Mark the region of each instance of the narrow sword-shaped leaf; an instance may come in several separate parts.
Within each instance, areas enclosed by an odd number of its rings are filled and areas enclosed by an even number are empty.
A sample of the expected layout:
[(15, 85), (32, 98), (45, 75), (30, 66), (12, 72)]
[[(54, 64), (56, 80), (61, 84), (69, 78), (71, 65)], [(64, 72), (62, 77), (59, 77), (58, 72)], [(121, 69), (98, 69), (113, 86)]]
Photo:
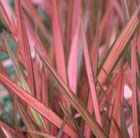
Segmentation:
[[(28, 86), (27, 85), (22, 76), (19, 77), (21, 78), (19, 78), (21, 82), (22, 86), (27, 92), (31, 92), (34, 96), (34, 80), (32, 60), (31, 57), (29, 44), (28, 39), (26, 28), (25, 22), (24, 21), (23, 14), (22, 10), (21, 1), (17, 0), (15, 0), (15, 5), (17, 21), (17, 25), (19, 33), (18, 40), (19, 45), (20, 43), (20, 47), (22, 54), (22, 61), (25, 66), (26, 69), (28, 73), (28, 77), (29, 76), (27, 80)], [(41, 116), (32, 108), (30, 108), (35, 118), (40, 125), (45, 128), (45, 125)], [(19, 70), (18, 71), (20, 70), (18, 66), (17, 66), (14, 68)], [(17, 65), (14, 59), (13, 58), (15, 65)], [(20, 74), (22, 73), (18, 72), (19, 75), (22, 75)]]
[(79, 47), (80, 36), (79, 33), (79, 26), (78, 29), (77, 29), (72, 41), (70, 53), (68, 61), (68, 78), (69, 86), (72, 90), (75, 94), (77, 89), (77, 84), (78, 68), (78, 63)]
[(105, 137), (107, 138), (108, 137), (100, 126), (95, 119), (87, 110), (85, 106), (74, 93), (73, 91), (72, 93), (72, 91), (63, 80), (52, 67), (47, 59), (40, 53), (39, 54), (39, 55), (42, 60), (48, 69), (54, 77), (55, 79), (56, 80), (63, 90), (64, 95), (66, 96), (76, 109), (80, 114), (83, 119), (84, 119), (91, 129), (94, 134), (99, 138), (105, 138)]
[(73, 6), (72, 15), (72, 20), (71, 33), (72, 38), (76, 32), (77, 27), (79, 24), (80, 19), (79, 21), (79, 19), (80, 15), (79, 17), (80, 13), (81, 5), (81, 0), (75, 0), (77, 1), (73, 1), (73, 5), (71, 6)]
[(31, 16), (35, 17), (33, 18), (38, 25), (40, 29), (41, 27), (41, 29), (44, 33), (49, 42), (51, 42), (51, 39), (49, 33), (46, 29), (46, 28), (41, 19), (40, 16), (35, 9), (30, 1), (31, 0), (25, 0), (21, 2), (23, 2), (23, 6), (25, 9), (29, 9), (27, 10), (30, 15), (31, 13)]
[(134, 136), (135, 138), (139, 138), (139, 125), (138, 121), (139, 123), (138, 118), (138, 102), (137, 97), (138, 99), (137, 94), (137, 82), (136, 78), (137, 72), (137, 63), (136, 59), (137, 61), (136, 54), (136, 37), (133, 41), (132, 53), (132, 57), (131, 61), (132, 60), (131, 64), (132, 72), (132, 112), (133, 120)]
[(62, 77), (65, 82), (67, 82), (66, 71), (65, 63), (65, 59), (63, 45), (62, 37), (61, 32), (59, 21), (57, 7), (56, 1), (54, 0), (52, 0), (53, 15), (52, 18), (52, 26), (54, 39), (55, 51), (56, 64), (59, 75)]
[[(72, 26), (71, 24), (72, 22), (72, 17), (73, 5), (73, 1), (68, 1), (67, 4), (67, 13), (66, 22), (65, 37), (65, 45), (66, 51), (65, 49), (66, 53), (65, 51), (66, 55), (66, 58), (69, 53), (70, 45), (70, 44), (72, 37), (71, 36), (71, 32), (72, 28), (71, 30)], [(66, 60), (67, 62), (67, 59)]]
[(85, 62), (87, 75), (88, 76), (88, 80), (90, 89), (91, 96), (92, 98), (92, 102), (94, 110), (95, 116), (97, 120), (98, 123), (102, 126), (100, 113), (98, 101), (97, 96), (94, 79), (92, 68), (90, 60), (88, 48), (87, 43), (86, 36), (84, 31), (84, 27), (82, 23), (81, 28), (82, 35), (83, 45), (83, 49)]
[[(0, 82), (2, 82), (2, 84), (3, 84), (10, 90), (20, 98), (30, 105), (31, 106), (36, 110), (43, 116), (59, 128), (61, 127), (62, 122), (61, 118), (58, 117), (50, 108), (46, 107), (32, 96), (29, 94), (27, 92), (17, 85), (12, 81), (9, 78), (5, 77), (1, 72), (0, 74)], [(64, 130), (64, 132), (68, 134), (70, 136), (76, 138), (77, 135), (76, 134), (68, 125), (65, 125)]]
[(119, 74), (119, 78), (117, 86), (117, 88), (115, 96), (113, 108), (111, 122), (110, 133), (110, 137), (117, 136), (120, 134), (116, 133), (117, 132), (116, 129), (114, 122), (115, 120), (115, 122), (119, 128), (120, 126), (120, 118), (121, 112), (120, 114), (121, 109), (120, 111), (121, 103), (121, 94), (124, 86), (123, 85), (123, 70), (121, 70)]
[(22, 54), (22, 61), (25, 66), (26, 69), (28, 73), (28, 77), (29, 76), (27, 80), (28, 80), (28, 85), (33, 95), (34, 91), (34, 80), (33, 75), (32, 62), (30, 53), (30, 49), (28, 39), (26, 28), (25, 22), (24, 21), (22, 9), (21, 5), (21, 1), (19, 0), (15, 0), (16, 17), (17, 19), (18, 35), (18, 43), (19, 43)]
[(140, 5), (139, 5), (134, 13), (124, 28), (116, 41), (113, 46), (109, 54), (104, 62), (98, 75), (98, 79), (101, 84), (102, 84), (106, 81), (107, 77), (106, 73), (109, 74), (110, 74), (110, 73), (114, 67), (123, 51), (125, 50), (128, 43), (129, 42), (130, 42), (139, 24), (139, 19), (138, 15), (140, 10)]
[[(14, 68), (19, 80), (20, 80), (21, 85), (23, 89), (27, 91), (27, 92), (31, 94), (30, 90), (22, 74), (20, 70), (20, 68), (17, 62), (15, 57), (14, 56), (10, 47), (8, 46), (6, 41), (5, 41), (8, 52), (11, 59), (13, 63)], [(31, 108), (30, 108), (35, 118), (40, 125), (45, 128), (45, 125), (43, 121), (41, 116), (39, 115), (41, 114), (39, 114), (34, 110)]]
[[(137, 69), (138, 67), (136, 55), (137, 54), (136, 49), (136, 37), (134, 37), (134, 38), (131, 43), (131, 44), (133, 47), (132, 46), (131, 57), (132, 57), (131, 60), (132, 76), (132, 92), (133, 90), (132, 97), (132, 110), (133, 120), (134, 136), (135, 138), (139, 138), (139, 131), (138, 116), (138, 110), (137, 106), (138, 107), (137, 92)], [(129, 15), (128, 7), (127, 4), (126, 0), (124, 0), (124, 4), (125, 8), (126, 17), (128, 20), (130, 16)]]
[[(51, 2), (52, 2), (52, 26), (53, 34), (55, 50), (55, 55), (56, 65), (58, 73), (67, 84), (67, 81), (66, 68), (65, 61), (64, 49), (63, 45), (62, 36), (61, 31), (62, 33), (60, 26), (58, 15), (57, 2), (56, 0), (52, 0)], [(62, 95), (64, 103), (66, 104), (67, 107), (68, 105), (69, 104), (67, 99)]]

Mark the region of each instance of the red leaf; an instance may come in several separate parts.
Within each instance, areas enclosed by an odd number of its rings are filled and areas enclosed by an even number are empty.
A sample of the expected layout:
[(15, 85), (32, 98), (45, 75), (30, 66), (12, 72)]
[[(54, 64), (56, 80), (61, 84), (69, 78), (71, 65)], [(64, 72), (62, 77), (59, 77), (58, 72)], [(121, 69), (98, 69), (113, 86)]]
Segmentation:
[[(62, 123), (61, 117), (60, 119), (51, 109), (46, 107), (41, 103), (33, 97), (20, 87), (6, 77), (2, 74), (0, 72), (0, 81), (10, 90), (20, 98), (26, 102), (31, 106), (43, 116), (47, 119), (52, 123), (58, 127), (59, 128), (61, 127)], [(76, 133), (67, 125), (65, 125), (64, 130), (64, 132), (68, 134), (68, 135), (72, 137), (76, 137)]]
[(84, 27), (82, 23), (82, 29), (81, 27), (82, 31), (82, 35), (83, 45), (84, 57), (86, 66), (86, 70), (88, 77), (88, 79), (90, 90), (91, 95), (92, 99), (93, 106), (94, 110), (95, 116), (99, 124), (102, 126), (100, 112), (99, 107), (96, 90), (95, 85), (94, 78), (92, 70), (92, 68), (89, 55), (87, 43), (86, 36), (84, 31)]
[(20, 46), (22, 54), (22, 61), (28, 73), (28, 77), (29, 76), (27, 80), (28, 80), (28, 84), (31, 92), (34, 93), (34, 80), (33, 75), (32, 62), (30, 53), (30, 49), (28, 39), (26, 28), (26, 26), (24, 20), (22, 11), (21, 2), (20, 0), (15, 0), (15, 4), (16, 14), (17, 19), (18, 35), (18, 42)]

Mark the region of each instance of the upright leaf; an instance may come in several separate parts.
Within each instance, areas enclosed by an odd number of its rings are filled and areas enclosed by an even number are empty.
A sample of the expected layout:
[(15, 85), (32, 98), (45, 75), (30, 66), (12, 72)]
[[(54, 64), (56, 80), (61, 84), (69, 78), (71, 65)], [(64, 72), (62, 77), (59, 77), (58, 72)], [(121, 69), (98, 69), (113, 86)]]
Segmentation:
[(133, 36), (134, 35), (136, 30), (139, 25), (139, 17), (140, 5), (139, 5), (132, 16), (129, 20), (128, 22), (122, 31), (118, 38), (113, 45), (112, 48), (107, 56), (107, 57), (104, 62), (98, 75), (98, 79), (101, 84), (102, 84), (106, 81), (107, 77), (107, 74), (111, 74), (109, 73), (111, 72), (113, 68), (116, 64), (124, 50), (126, 49), (128, 45), (127, 45), (131, 40)]
[(78, 58), (79, 52), (79, 43), (80, 39), (79, 28), (78, 28), (74, 36), (72, 41), (70, 53), (68, 61), (68, 78), (69, 86), (72, 90), (75, 94), (76, 93), (77, 85), (78, 69), (78, 60), (79, 56)]
[[(62, 29), (61, 31), (59, 21), (57, 7), (57, 1), (55, 0), (50, 1), (52, 2), (52, 11), (53, 9), (52, 18), (52, 25), (53, 35), (54, 41), (55, 51), (55, 55), (56, 65), (58, 73), (67, 84), (66, 68), (65, 61), (65, 59), (64, 50), (62, 38)], [(68, 102), (66, 98), (65, 100), (65, 96), (64, 98), (62, 94), (63, 99), (64, 99), (66, 105), (68, 106)]]
[(87, 110), (85, 106), (74, 93), (74, 92), (71, 91), (71, 90), (64, 81), (57, 73), (52, 67), (47, 59), (40, 53), (39, 54), (42, 60), (48, 69), (54, 77), (55, 79), (61, 87), (63, 90), (64, 95), (65, 95), (76, 109), (80, 114), (83, 119), (84, 119), (91, 129), (94, 134), (99, 138), (101, 138), (108, 137), (100, 126), (95, 119)]
[(96, 90), (95, 85), (93, 73), (91, 64), (89, 55), (87, 43), (86, 36), (84, 30), (84, 28), (83, 23), (81, 29), (82, 34), (83, 46), (84, 56), (86, 68), (86, 72), (87, 72), (88, 79), (90, 90), (91, 95), (92, 99), (92, 102), (94, 109), (95, 116), (99, 124), (102, 126), (100, 112), (98, 102)]
[(28, 39), (26, 28), (25, 22), (24, 21), (22, 9), (21, 2), (20, 0), (15, 0), (15, 4), (16, 14), (17, 21), (18, 35), (18, 43), (19, 43), (22, 55), (21, 54), (22, 60), (22, 61), (28, 73), (28, 76), (31, 76), (26, 78), (29, 78), (27, 79), (28, 81), (28, 85), (32, 94), (34, 94), (34, 80), (33, 75), (32, 62), (30, 53), (30, 49)]
[(132, 96), (132, 110), (133, 122), (134, 136), (135, 138), (139, 138), (139, 125), (138, 121), (139, 123), (138, 118), (138, 101), (137, 97), (138, 99), (137, 94), (138, 96), (137, 91), (137, 81), (136, 77), (137, 73), (137, 63), (136, 59), (137, 61), (136, 54), (136, 39), (134, 39), (133, 42), (134, 46), (133, 44), (132, 51), (132, 60), (131, 64), (132, 72), (132, 93), (133, 91)]
[[(17, 75), (23, 89), (27, 91), (27, 92), (31, 94), (30, 90), (24, 78), (22, 72), (21, 74), (20, 68), (16, 60), (16, 59), (13, 54), (11, 49), (6, 42), (6, 46), (10, 57), (13, 63), (15, 71)], [(30, 108), (33, 114), (33, 115), (38, 123), (43, 127), (45, 128), (45, 125), (43, 121), (41, 116), (39, 115), (41, 114), (39, 114), (34, 110), (31, 108)]]

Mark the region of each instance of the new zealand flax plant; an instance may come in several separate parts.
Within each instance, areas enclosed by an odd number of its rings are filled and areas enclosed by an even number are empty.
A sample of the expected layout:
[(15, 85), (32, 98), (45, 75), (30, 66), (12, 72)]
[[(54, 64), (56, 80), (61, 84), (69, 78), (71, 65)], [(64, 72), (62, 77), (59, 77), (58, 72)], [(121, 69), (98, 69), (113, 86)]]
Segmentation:
[(76, 138), (139, 138), (140, 122), (140, 32), (139, 27), (140, 17), (140, 9), (139, 0), (0, 0), (0, 137), (9, 138)]

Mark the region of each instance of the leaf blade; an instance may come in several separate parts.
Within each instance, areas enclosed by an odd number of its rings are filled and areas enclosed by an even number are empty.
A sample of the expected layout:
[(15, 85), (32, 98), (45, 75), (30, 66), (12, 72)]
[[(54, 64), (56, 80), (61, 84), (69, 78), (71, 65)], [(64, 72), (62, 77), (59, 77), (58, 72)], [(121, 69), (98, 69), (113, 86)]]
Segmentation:
[[(52, 123), (58, 127), (60, 128), (62, 123), (61, 117), (60, 119), (51, 109), (46, 107), (32, 96), (29, 94), (24, 90), (9, 79), (2, 74), (0, 72), (0, 81), (14, 93), (19, 97), (26, 102), (36, 110), (43, 116), (47, 119)], [(74, 129), (73, 131), (68, 125), (65, 125), (64, 129), (64, 133), (65, 132), (69, 135), (73, 137), (76, 137), (76, 133), (75, 135)]]
[(87, 110), (84, 104), (80, 101), (78, 97), (74, 95), (74, 94), (71, 90), (66, 84), (63, 80), (51, 66), (48, 60), (38, 51), (40, 57), (44, 63), (46, 67), (47, 67), (58, 83), (64, 91), (63, 92), (65, 96), (66, 96), (76, 109), (81, 115), (82, 117), (87, 123), (95, 135), (99, 138), (109, 137), (106, 134), (94, 118)]
[(132, 16), (131, 17), (130, 19), (123, 30), (118, 38), (114, 44), (112, 49), (111, 50), (104, 63), (102, 66), (102, 68), (99, 73), (98, 75), (98, 79), (101, 84), (102, 84), (106, 81), (107, 77), (106, 73), (109, 74), (112, 70), (119, 57), (122, 53), (126, 47), (128, 42), (132, 39), (132, 37), (134, 34), (136, 30), (139, 25), (139, 19), (138, 15), (140, 11), (140, 5), (139, 5)]

